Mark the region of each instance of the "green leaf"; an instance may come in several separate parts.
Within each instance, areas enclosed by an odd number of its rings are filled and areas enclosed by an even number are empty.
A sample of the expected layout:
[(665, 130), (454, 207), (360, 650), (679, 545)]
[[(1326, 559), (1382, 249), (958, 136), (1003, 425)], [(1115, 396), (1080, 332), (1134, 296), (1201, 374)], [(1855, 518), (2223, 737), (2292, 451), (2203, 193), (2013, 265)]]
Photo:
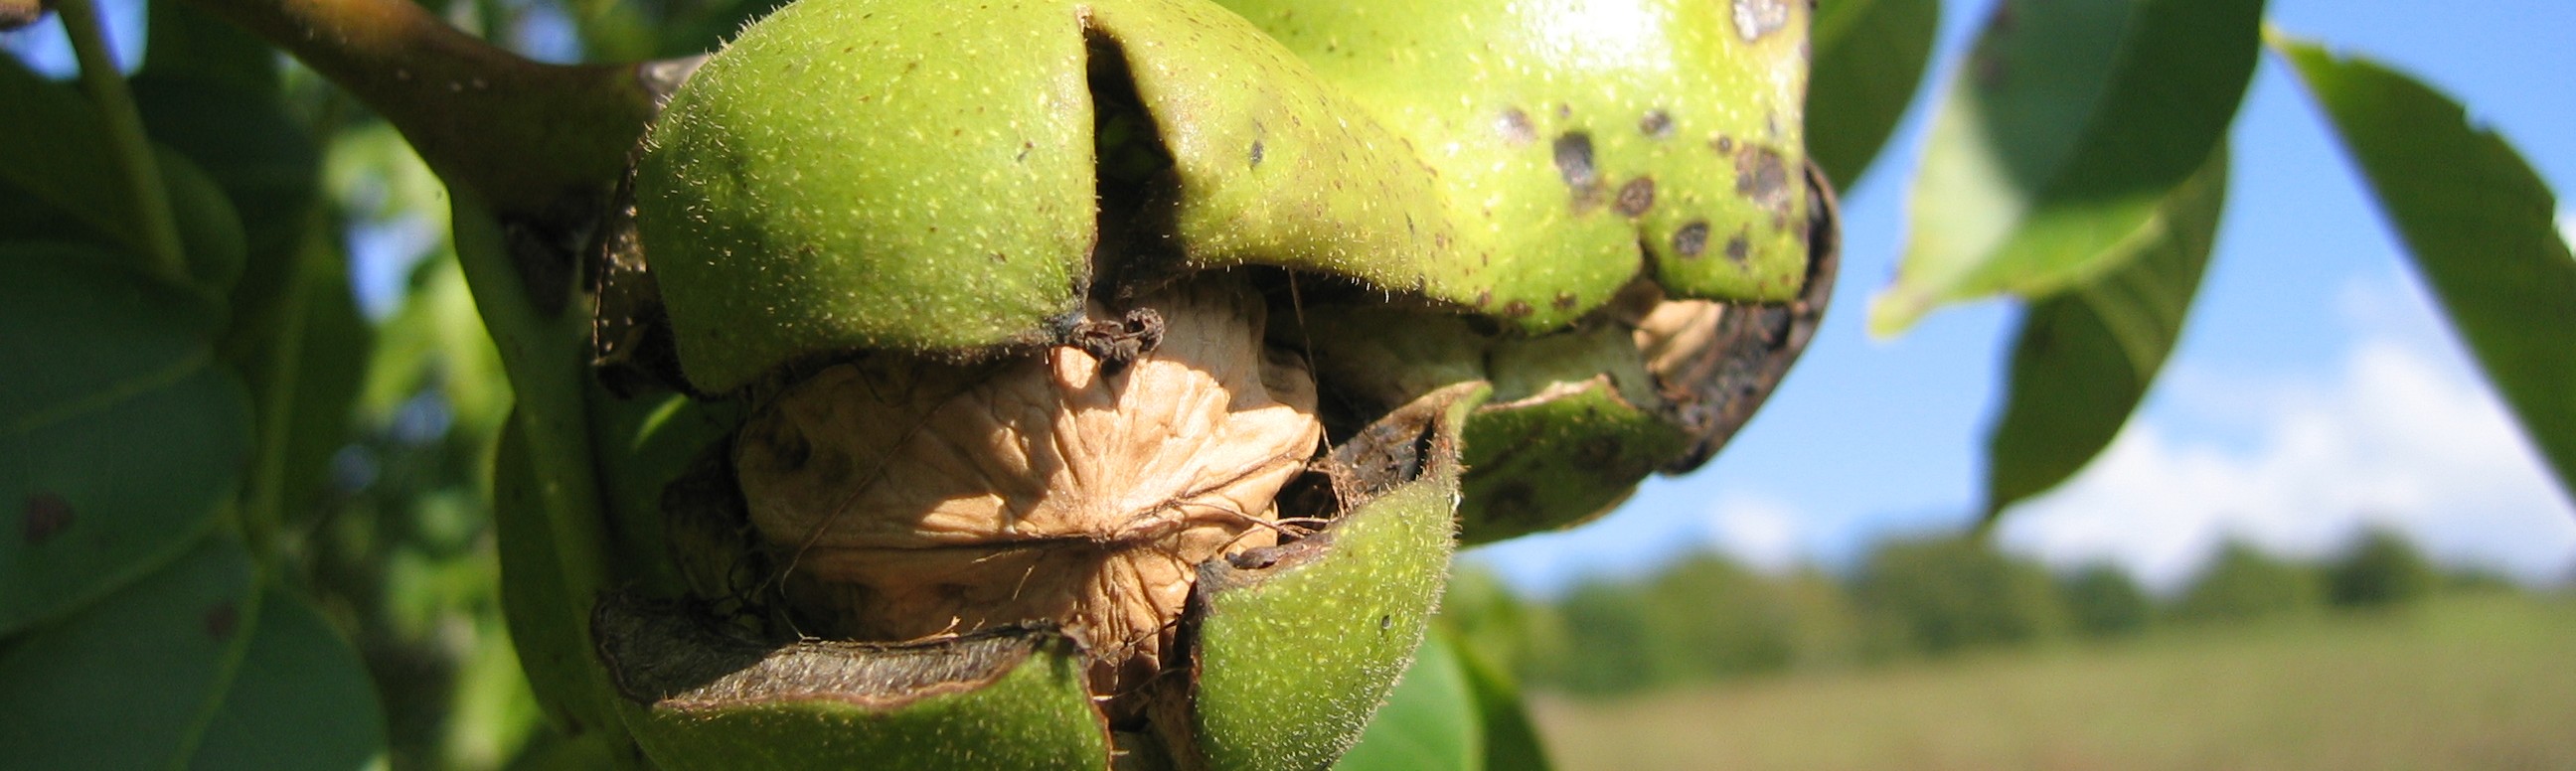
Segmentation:
[(246, 633), (255, 625), (252, 568), (247, 555), (236, 542), (214, 537), (143, 580), (55, 626), (34, 634), (0, 655), (0, 711), (11, 718), (0, 722), (0, 755), (25, 768), (168, 768), (187, 751), (188, 734), (220, 696), (219, 676), (241, 652)]
[(106, 126), (90, 103), (69, 86), (44, 79), (11, 57), (0, 57), (0, 149), (0, 181), (24, 190), (37, 202), (87, 224), (92, 230), (116, 239), (116, 244), (134, 253), (147, 253), (140, 217), (130, 196), (126, 195), (106, 143)]
[(146, 46), (142, 73), (147, 76), (164, 74), (217, 81), (262, 95), (273, 95), (278, 91), (281, 54), (240, 27), (214, 15), (196, 4), (174, 0), (154, 0), (149, 3)]
[(151, 139), (183, 154), (211, 179), (238, 212), (251, 262), (238, 306), (248, 308), (274, 293), (284, 266), (293, 264), (303, 245), (301, 233), (311, 225), (320, 164), (318, 147), (302, 125), (287, 115), (275, 97), (223, 80), (148, 70), (129, 84)]
[(1848, 190), (1872, 164), (1916, 94), (1934, 45), (1941, 9), (1939, 0), (1824, 0), (1818, 7), (1810, 40), (1814, 54), (1806, 105), (1808, 155), (1837, 183)]
[(1517, 684), (1511, 676), (1468, 645), (1453, 643), (1452, 647), (1476, 703), (1484, 741), (1485, 771), (1547, 771), (1551, 765), (1535, 726), (1529, 715)]
[(191, 768), (344, 771), (363, 768), (386, 751), (386, 722), (375, 687), (357, 651), (304, 599), (273, 588), (262, 597), (257, 626), (188, 764)]
[(229, 537), (210, 538), (159, 571), (87, 610), (33, 634), (0, 656), (0, 714), (0, 756), (26, 768), (263, 768), (335, 770), (358, 768), (383, 751), (383, 721), (370, 681), (355, 652), (309, 606), (283, 592), (256, 589), (247, 552)]
[(2506, 141), (2489, 130), (2472, 126), (2458, 103), (2398, 72), (2361, 58), (2337, 58), (2318, 46), (2275, 35), (2271, 44), (2292, 62), (2335, 125), (2344, 144), (2363, 171), (2383, 211), (2398, 229), (2418, 270), (2526, 432), (2552, 464), (2564, 490), (2576, 490), (2576, 360), (2569, 348), (2569, 330), (2576, 330), (2576, 262), (2552, 222), (2557, 200), (2544, 182)]
[(1435, 628), (1424, 642), (1412, 664), (1355, 746), (1334, 766), (1341, 771), (1473, 771), (1485, 768), (1483, 734), (1477, 698), (1452, 643)]
[[(0, 153), (0, 240), (68, 240), (106, 245), (137, 266), (149, 263), (140, 222), (105, 139), (105, 125), (86, 99), (65, 85), (44, 80), (10, 58), (0, 57), (0, 147), (9, 151)], [(156, 147), (157, 159), (193, 280), (217, 292), (228, 288), (242, 274), (246, 244), (243, 226), (224, 191), (200, 167), (169, 147)]]
[(250, 409), (239, 381), (214, 360), (205, 333), (216, 324), (212, 310), (190, 294), (133, 273), (85, 246), (0, 245), (0, 360), (10, 363), (0, 370), (0, 518), (16, 536), (0, 539), (0, 636), (81, 606), (151, 570), (204, 532), (237, 491), (251, 443)]
[(1957, 76), (1935, 122), (1913, 196), (1912, 236), (1895, 285), (1872, 303), (1870, 327), (1877, 334), (1898, 333), (1937, 305), (2004, 292), (2039, 297), (2116, 268), (2153, 235), (2151, 220), (2167, 194), (2200, 168), (2231, 122), (2254, 65), (2262, 0), (2005, 0)]
[(2139, 255), (2119, 269), (2033, 304), (2025, 314), (2009, 371), (2009, 399), (1989, 438), (1987, 516), (1990, 520), (2008, 506), (2053, 487), (2074, 475), (2109, 444), (2143, 397), (2178, 338), (2209, 257), (2224, 206), (2229, 157), (2223, 144), (2204, 164), (2200, 173), (2175, 190), (2149, 226), (2154, 233), (2141, 247)]

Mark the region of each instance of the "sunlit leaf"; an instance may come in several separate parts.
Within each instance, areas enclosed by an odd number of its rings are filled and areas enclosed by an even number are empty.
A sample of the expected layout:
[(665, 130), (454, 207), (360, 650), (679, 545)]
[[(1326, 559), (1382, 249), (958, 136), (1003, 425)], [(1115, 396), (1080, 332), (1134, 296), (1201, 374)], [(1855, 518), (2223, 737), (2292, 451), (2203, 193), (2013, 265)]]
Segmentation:
[(1434, 626), (1412, 664), (1358, 742), (1335, 767), (1341, 771), (1473, 771), (1484, 768), (1484, 739), (1476, 695), (1447, 635)]
[(1835, 182), (1848, 190), (1873, 163), (1916, 93), (1934, 45), (1940, 13), (1940, 0), (1825, 0), (1818, 7), (1810, 36), (1814, 54), (1807, 100), (1807, 144), (1809, 155)]
[(76, 245), (0, 245), (0, 363), (0, 462), (0, 518), (14, 535), (0, 539), (0, 636), (83, 605), (147, 572), (204, 533), (238, 488), (252, 440), (249, 406), (239, 381), (215, 360), (205, 336), (216, 318), (210, 306), (187, 293), (127, 271), (98, 251)]
[(2116, 268), (2154, 234), (2150, 223), (2160, 203), (2206, 159), (2232, 120), (2253, 68), (2262, 0), (2005, 0), (1960, 70), (1936, 118), (1913, 196), (1911, 238), (1896, 284), (1872, 303), (1870, 327), (1878, 335), (1901, 331), (1935, 306), (2007, 291), (2035, 298)]
[(2034, 303), (2025, 314), (2011, 363), (2007, 404), (1989, 438), (1987, 516), (2065, 481), (2107, 447), (2143, 397), (2178, 338), (2209, 257), (2225, 201), (2229, 156), (2222, 145), (2197, 175), (2173, 193), (2150, 225), (2155, 232), (2138, 256), (2119, 269)]
[(2507, 142), (2489, 130), (2472, 126), (2458, 103), (2400, 73), (2362, 58), (2339, 58), (2313, 44), (2275, 37), (2272, 44), (2289, 58), (2325, 110), (2445, 312), (2530, 437), (2550, 461), (2564, 489), (2576, 489), (2576, 361), (2569, 334), (2576, 329), (2576, 260), (2552, 221), (2557, 203), (2551, 190)]

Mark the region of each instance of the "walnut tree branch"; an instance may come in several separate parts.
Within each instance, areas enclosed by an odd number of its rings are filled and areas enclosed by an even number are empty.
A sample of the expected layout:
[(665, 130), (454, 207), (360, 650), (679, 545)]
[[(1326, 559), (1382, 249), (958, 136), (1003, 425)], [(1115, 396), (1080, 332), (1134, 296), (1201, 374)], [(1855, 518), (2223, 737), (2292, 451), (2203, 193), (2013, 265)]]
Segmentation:
[(606, 190), (618, 178), (654, 109), (653, 97), (635, 65), (552, 65), (526, 59), (458, 31), (409, 0), (192, 0), (282, 48), (389, 119), (444, 179), (471, 186), (502, 212), (534, 216), (569, 195)]

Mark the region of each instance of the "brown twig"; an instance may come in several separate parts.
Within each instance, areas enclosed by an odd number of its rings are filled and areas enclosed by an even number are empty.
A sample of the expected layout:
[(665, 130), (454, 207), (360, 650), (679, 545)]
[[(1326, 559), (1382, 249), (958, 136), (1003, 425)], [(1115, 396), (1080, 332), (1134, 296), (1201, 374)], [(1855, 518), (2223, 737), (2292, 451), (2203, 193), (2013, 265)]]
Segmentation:
[(387, 118), (447, 181), (472, 186), (491, 205), (505, 213), (536, 215), (566, 196), (605, 190), (620, 176), (628, 155), (654, 111), (654, 101), (635, 65), (551, 65), (526, 59), (460, 32), (408, 0), (192, 0), (197, 4), (280, 46)]

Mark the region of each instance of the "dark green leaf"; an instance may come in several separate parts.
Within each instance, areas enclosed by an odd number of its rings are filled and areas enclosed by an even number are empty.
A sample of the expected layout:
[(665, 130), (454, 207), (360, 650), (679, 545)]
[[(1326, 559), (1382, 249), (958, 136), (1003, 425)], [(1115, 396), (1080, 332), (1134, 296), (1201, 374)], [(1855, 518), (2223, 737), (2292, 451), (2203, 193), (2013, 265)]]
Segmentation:
[(354, 650), (298, 599), (274, 590), (256, 598), (249, 557), (236, 540), (216, 536), (102, 603), (33, 634), (0, 657), (0, 730), (0, 756), (24, 768), (359, 768), (382, 751), (383, 723), (372, 688)]
[(2338, 59), (2316, 45), (2276, 37), (2272, 43), (2292, 62), (2328, 114), (2450, 320), (2556, 472), (2563, 489), (2576, 490), (2576, 380), (2576, 355), (2571, 355), (2569, 331), (2576, 330), (2576, 261), (2551, 220), (2557, 203), (2551, 190), (2508, 143), (2487, 129), (2472, 127), (2459, 104), (2396, 71), (2360, 58)]
[(146, 47), (142, 71), (145, 76), (172, 75), (217, 81), (266, 96), (278, 90), (280, 54), (241, 28), (214, 15), (195, 4), (176, 0), (153, 0), (149, 3)]
[(1426, 638), (1412, 664), (1358, 742), (1335, 767), (1343, 771), (1470, 771), (1484, 768), (1482, 723), (1475, 694), (1448, 637), (1436, 628)]
[[(125, 262), (140, 265), (149, 251), (141, 237), (143, 229), (105, 142), (105, 126), (87, 100), (65, 85), (44, 80), (9, 57), (0, 57), (0, 153), (0, 240), (67, 240), (92, 242), (111, 247)], [(242, 273), (246, 243), (242, 224), (224, 190), (203, 169), (169, 148), (158, 148), (157, 159), (194, 279), (217, 292), (230, 286)]]
[(2134, 260), (2116, 270), (2033, 304), (2025, 315), (2010, 368), (2008, 402), (1989, 438), (1987, 517), (1992, 518), (2009, 505), (2058, 485), (2092, 460), (2114, 437), (2143, 397), (2178, 338), (2211, 251), (2224, 206), (2229, 158), (2223, 146), (2206, 161), (2200, 173), (2175, 190), (2148, 226), (2152, 233)]
[(13, 535), (0, 539), (0, 635), (83, 605), (149, 571), (203, 533), (237, 490), (251, 439), (249, 408), (239, 381), (214, 360), (205, 335), (215, 322), (211, 310), (187, 293), (128, 272), (83, 246), (0, 245), (0, 360), (10, 363), (0, 370), (0, 519)]
[(307, 602), (284, 591), (269, 590), (261, 601), (257, 626), (188, 764), (190, 768), (346, 771), (363, 768), (385, 751), (385, 719), (371, 679), (356, 650)]
[(1807, 142), (1810, 158), (1822, 167), (1829, 178), (1848, 189), (1876, 158), (1916, 93), (1932, 51), (1940, 15), (1940, 0), (1825, 0), (1818, 6), (1810, 39), (1814, 54), (1807, 101)]
[(2116, 268), (2153, 235), (2151, 220), (2164, 199), (2205, 161), (2230, 124), (2253, 69), (2262, 0), (2005, 0), (1957, 76), (1936, 120), (1914, 191), (1911, 242), (1894, 286), (1872, 303), (1870, 327), (1881, 335), (1900, 331), (1938, 305), (2006, 291), (2036, 298)]
[(181, 153), (201, 168), (237, 209), (252, 263), (237, 307), (254, 307), (263, 287), (273, 295), (284, 265), (292, 264), (302, 245), (301, 234), (311, 224), (320, 164), (318, 147), (302, 126), (284, 113), (275, 97), (222, 80), (165, 73), (149, 69), (129, 83), (151, 139)]
[(108, 236), (128, 251), (147, 254), (140, 218), (107, 150), (105, 125), (88, 102), (69, 86), (47, 80), (24, 67), (15, 57), (0, 57), (0, 149), (0, 182), (20, 188), (38, 202), (87, 224), (94, 231)]
[(250, 561), (238, 543), (224, 538), (200, 539), (200, 547), (88, 610), (29, 637), (0, 656), (0, 715), (0, 757), (21, 768), (168, 768), (187, 751), (188, 737), (222, 693), (219, 683), (256, 624)]

